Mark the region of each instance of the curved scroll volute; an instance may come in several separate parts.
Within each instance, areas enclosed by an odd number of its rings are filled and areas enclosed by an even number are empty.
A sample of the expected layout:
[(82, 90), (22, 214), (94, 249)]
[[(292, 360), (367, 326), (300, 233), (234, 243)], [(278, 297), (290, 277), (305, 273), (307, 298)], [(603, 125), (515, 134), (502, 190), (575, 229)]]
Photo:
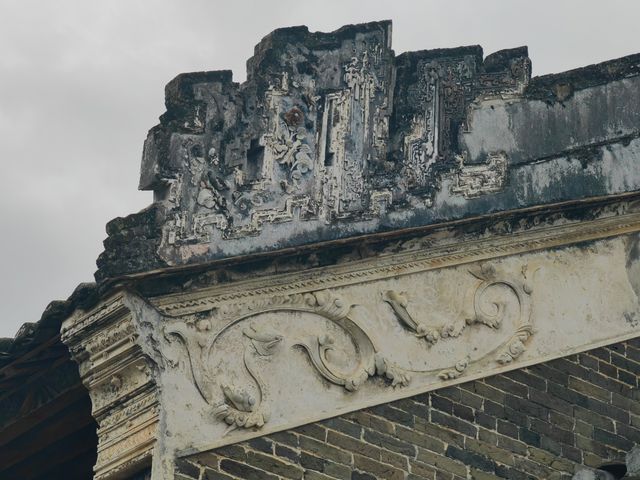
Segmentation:
[(484, 265), (479, 268), (469, 269), (470, 273), (481, 281), (475, 290), (473, 300), (474, 316), (466, 321), (470, 324), (475, 323), (481, 323), (495, 329), (500, 327), (504, 319), (506, 312), (506, 301), (496, 301), (490, 302), (494, 307), (494, 312), (489, 311), (485, 308), (486, 300), (486, 295), (489, 289), (498, 286), (503, 286), (513, 293), (518, 303), (518, 317), (516, 320), (518, 324), (524, 323), (528, 323), (531, 313), (531, 303), (530, 298), (531, 288), (526, 281), (518, 281), (508, 278), (498, 277), (494, 267), (488, 265)]
[[(429, 311), (427, 315), (423, 312), (416, 316), (412, 314), (409, 298), (404, 292), (389, 290), (382, 292), (382, 298), (391, 308), (399, 322), (417, 337), (424, 338), (430, 347), (441, 341), (450, 341), (460, 336), (467, 327), (476, 324), (494, 330), (502, 330), (506, 337), (497, 347), (480, 358), (471, 358), (470, 354), (461, 358), (453, 365), (438, 372), (438, 377), (444, 380), (451, 380), (464, 374), (469, 366), (485, 358), (494, 360), (501, 364), (509, 363), (526, 351), (527, 342), (534, 332), (531, 322), (532, 308), (531, 299), (532, 289), (531, 278), (538, 268), (528, 275), (528, 265), (522, 265), (521, 275), (496, 270), (495, 265), (483, 264), (469, 267), (468, 272), (478, 280), (465, 296), (463, 313), (448, 319), (441, 319), (436, 312)], [(428, 368), (419, 370), (409, 370), (418, 373), (428, 373), (432, 371)], [(508, 315), (511, 324), (506, 328), (501, 328)], [(509, 335), (509, 331), (515, 327), (515, 332)]]
[(334, 342), (332, 337), (328, 335), (323, 335), (308, 342), (300, 341), (296, 343), (307, 352), (313, 365), (324, 378), (333, 383), (341, 386), (350, 391), (356, 390), (368, 377), (376, 374), (375, 361), (376, 350), (371, 340), (364, 330), (357, 325), (349, 316), (352, 306), (347, 304), (339, 297), (326, 290), (314, 293), (316, 301), (314, 312), (331, 320), (343, 329), (353, 340), (358, 358), (357, 364), (348, 372), (341, 372), (328, 360), (327, 355), (334, 347)]
[[(378, 375), (390, 381), (393, 386), (406, 385), (409, 381), (409, 376), (378, 353), (370, 337), (350, 316), (353, 306), (328, 290), (315, 292), (276, 296), (245, 304), (223, 307), (215, 311), (215, 316), (208, 318), (191, 317), (182, 321), (172, 322), (164, 328), (165, 338), (170, 341), (177, 337), (186, 347), (195, 386), (205, 401), (214, 408), (212, 414), (229, 425), (228, 431), (237, 428), (261, 428), (269, 417), (269, 405), (265, 402), (268, 390), (257, 371), (255, 361), (260, 358), (265, 359), (275, 353), (275, 348), (285, 339), (282, 335), (262, 329), (256, 321), (241, 329), (246, 340), (243, 358), (246, 371), (256, 384), (258, 396), (254, 398), (246, 388), (214, 377), (215, 365), (211, 360), (216, 341), (234, 326), (250, 318), (270, 312), (284, 311), (309, 313), (321, 316), (340, 328), (353, 344), (355, 365), (345, 371), (331, 361), (331, 354), (335, 352), (334, 340), (328, 333), (308, 340), (293, 340), (292, 344), (303, 348), (319, 374), (330, 382), (342, 386), (349, 391), (355, 390), (371, 376)], [(211, 397), (219, 399), (220, 395), (211, 395), (207, 388), (216, 385), (221, 389), (222, 401), (214, 401)], [(212, 322), (221, 326), (212, 331)]]

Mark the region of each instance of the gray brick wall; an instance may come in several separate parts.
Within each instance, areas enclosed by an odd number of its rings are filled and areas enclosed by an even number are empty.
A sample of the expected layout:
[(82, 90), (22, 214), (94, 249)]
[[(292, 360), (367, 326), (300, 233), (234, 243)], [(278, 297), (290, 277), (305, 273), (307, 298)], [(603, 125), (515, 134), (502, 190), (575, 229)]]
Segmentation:
[(597, 467), (607, 462), (621, 460), (634, 443), (640, 443), (640, 394), (638, 390), (640, 371), (640, 339), (614, 345), (535, 366), (371, 408), (295, 429), (265, 436), (180, 460), (177, 465), (179, 480), (286, 479), (331, 480), (412, 479), (561, 479), (570, 478), (578, 465)]

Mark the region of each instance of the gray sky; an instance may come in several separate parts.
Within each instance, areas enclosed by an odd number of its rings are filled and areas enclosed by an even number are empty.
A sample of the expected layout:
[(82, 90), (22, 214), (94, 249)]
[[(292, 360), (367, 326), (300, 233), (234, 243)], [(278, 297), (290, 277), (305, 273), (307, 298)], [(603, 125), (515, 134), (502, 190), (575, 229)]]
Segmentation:
[(0, 279), (0, 336), (13, 336), (21, 323), (38, 320), (49, 300), (66, 298), (78, 283), (92, 280), (96, 258), (101, 251), (107, 220), (140, 210), (151, 202), (151, 193), (136, 191), (143, 140), (163, 110), (163, 86), (179, 72), (233, 69), (235, 81), (245, 79), (245, 63), (259, 39), (277, 27), (305, 24), (312, 30), (330, 31), (344, 24), (386, 19), (393, 20), (393, 43), (395, 52), (476, 44), (483, 45), (485, 55), (499, 49), (528, 45), (535, 75), (557, 72), (634, 53), (640, 52), (638, 25), (640, 2), (633, 0), (488, 0), (378, 1), (173, 0), (100, 0), (0, 0), (0, 161), (3, 169), (0, 193), (0, 250), (3, 254)]

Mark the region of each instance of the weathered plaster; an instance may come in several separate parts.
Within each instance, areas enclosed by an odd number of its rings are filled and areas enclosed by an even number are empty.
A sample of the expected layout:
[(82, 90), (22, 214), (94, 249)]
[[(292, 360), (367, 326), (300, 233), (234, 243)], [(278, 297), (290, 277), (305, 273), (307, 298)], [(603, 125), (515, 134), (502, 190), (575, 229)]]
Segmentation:
[[(108, 306), (78, 315), (65, 324), (67, 341), (93, 324), (114, 325), (109, 332), (121, 332), (136, 343), (136, 358), (144, 359), (147, 368), (131, 368), (114, 349), (89, 364), (86, 355), (76, 352), (83, 371), (108, 380), (110, 388), (102, 389), (103, 381), (89, 381), (96, 413), (117, 422), (111, 410), (140, 384), (139, 375), (150, 375), (157, 397), (158, 417), (130, 416), (127, 430), (108, 430), (101, 421), (102, 464), (133, 449), (154, 447), (154, 479), (171, 478), (175, 456), (186, 455), (421, 393), (636, 337), (640, 326), (640, 306), (634, 273), (639, 267), (637, 249), (640, 214), (635, 203), (600, 210), (590, 222), (564, 222), (535, 226), (518, 235), (476, 237), (475, 241), (438, 245), (438, 234), (406, 240), (368, 259), (343, 261), (334, 266), (245, 279), (174, 294), (148, 297), (123, 292), (121, 303), (128, 323), (117, 324)], [(120, 378), (118, 392), (112, 390), (114, 378)], [(118, 358), (116, 375), (110, 364)]]
[(141, 348), (143, 341), (139, 339), (138, 330), (126, 305), (125, 294), (115, 294), (88, 312), (79, 310), (62, 323), (62, 339), (69, 347), (73, 358), (79, 365), (81, 378), (90, 393), (92, 404), (92, 414), (98, 423), (98, 456), (94, 471), (96, 480), (125, 476), (150, 463), (158, 429), (158, 417), (159, 413), (158, 394), (152, 375), (151, 364)]
[(640, 205), (637, 198), (640, 187), (640, 57), (633, 56), (563, 74), (531, 79), (526, 47), (501, 51), (484, 58), (480, 47), (411, 52), (396, 56), (390, 46), (390, 22), (345, 27), (333, 33), (311, 33), (304, 27), (277, 30), (263, 39), (248, 63), (247, 82), (235, 84), (228, 70), (178, 75), (166, 88), (167, 111), (145, 141), (140, 188), (154, 190), (154, 203), (142, 212), (110, 222), (97, 277), (103, 299), (93, 309), (79, 309), (64, 322), (62, 336), (80, 365), (82, 379), (90, 391), (100, 436), (96, 479), (117, 478), (152, 462), (154, 480), (172, 478), (175, 458), (379, 404), (637, 337), (640, 329)]
[(550, 104), (543, 101), (524, 98), (496, 99), (478, 102), (470, 107), (468, 117), (468, 131), (461, 134), (462, 148), (468, 152), (467, 160), (471, 163), (481, 161), (491, 152), (505, 152), (511, 165), (539, 162), (592, 146), (618, 143), (622, 140), (638, 137), (640, 130), (640, 112), (628, 99), (640, 98), (640, 78), (634, 77), (611, 82), (603, 86), (595, 86), (577, 91), (561, 102)]
[[(510, 257), (502, 260), (389, 278), (305, 294), (304, 287), (269, 296), (246, 293), (244, 301), (213, 303), (177, 319), (162, 318), (154, 329), (163, 331), (162, 350), (175, 366), (162, 370), (161, 378), (168, 401), (167, 426), (173, 433), (167, 441), (182, 453), (192, 453), (267, 432), (288, 428), (374, 404), (570, 354), (637, 335), (640, 323), (638, 298), (626, 275), (626, 237), (592, 243), (588, 248), (569, 247), (556, 251)], [(314, 351), (330, 344), (326, 362), (344, 375), (322, 375), (307, 349)], [(332, 319), (317, 311), (325, 298), (345, 310)], [(254, 399), (255, 403), (238, 413), (231, 395)], [(340, 326), (343, 315), (365, 332), (347, 333), (352, 326)], [(255, 428), (243, 429), (238, 423), (246, 421), (260, 411)], [(202, 353), (201, 341), (210, 348), (203, 365), (195, 361)], [(221, 407), (231, 427), (215, 415)], [(264, 340), (252, 340), (252, 331), (258, 332)], [(397, 298), (397, 311), (392, 306), (393, 295)], [(504, 315), (491, 316), (504, 307)], [(479, 292), (487, 286), (486, 298)], [(204, 378), (194, 381), (194, 372)], [(260, 410), (270, 411), (267, 419)]]
[(396, 57), (390, 46), (391, 28), (389, 21), (346, 27), (331, 33), (311, 33), (304, 27), (277, 30), (263, 39), (248, 63), (248, 81), (234, 84), (229, 71), (181, 74), (166, 87), (167, 111), (145, 141), (140, 188), (154, 190), (155, 203), (146, 211), (111, 222), (97, 274), (99, 280), (165, 267), (195, 264), (238, 256), (276, 251), (407, 228), (425, 226), (491, 213), (593, 197), (624, 194), (640, 189), (640, 174), (635, 164), (638, 156), (640, 78), (636, 56), (589, 68), (581, 73), (531, 79), (526, 47), (500, 51), (483, 59), (480, 46), (403, 53)]

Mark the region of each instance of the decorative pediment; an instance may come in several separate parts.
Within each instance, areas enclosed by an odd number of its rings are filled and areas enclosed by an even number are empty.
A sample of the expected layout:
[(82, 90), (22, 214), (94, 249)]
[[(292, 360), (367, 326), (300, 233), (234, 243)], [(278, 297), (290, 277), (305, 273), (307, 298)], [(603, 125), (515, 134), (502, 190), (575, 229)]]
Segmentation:
[[(163, 267), (190, 264), (301, 247), (401, 229), (420, 227), (496, 212), (632, 191), (640, 188), (640, 176), (628, 174), (638, 142), (638, 113), (621, 107), (640, 96), (640, 79), (632, 58), (620, 60), (607, 70), (618, 72), (606, 89), (594, 78), (558, 98), (555, 84), (544, 87), (546, 79), (530, 79), (531, 67), (526, 47), (497, 52), (484, 58), (480, 46), (410, 52), (396, 56), (391, 47), (391, 22), (377, 22), (346, 27), (331, 33), (310, 33), (305, 26), (276, 30), (262, 40), (248, 63), (247, 81), (235, 84), (229, 71), (181, 74), (166, 86), (166, 112), (145, 141), (140, 188), (154, 191), (154, 204), (143, 212), (109, 223), (106, 247), (98, 262), (100, 279)], [(540, 98), (546, 87), (551, 97)], [(618, 160), (608, 160), (611, 151)]]

